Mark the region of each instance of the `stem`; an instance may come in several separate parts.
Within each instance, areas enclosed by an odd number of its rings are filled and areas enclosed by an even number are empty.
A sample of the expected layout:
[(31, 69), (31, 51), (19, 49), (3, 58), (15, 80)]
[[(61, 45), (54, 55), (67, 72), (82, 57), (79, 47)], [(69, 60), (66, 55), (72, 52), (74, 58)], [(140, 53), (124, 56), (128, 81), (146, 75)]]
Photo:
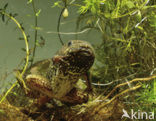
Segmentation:
[(64, 45), (64, 44), (61, 38), (60, 31), (60, 25), (62, 13), (64, 12), (65, 8), (65, 6), (61, 11), (60, 15), (59, 16), (57, 28), (58, 36), (61, 44)]
[(57, 28), (58, 36), (61, 44), (64, 45), (64, 44), (61, 38), (60, 31), (60, 24), (62, 15), (65, 9), (66, 7), (67, 9), (67, 0), (62, 1), (64, 2), (64, 8), (62, 8), (60, 15), (59, 15)]
[(21, 73), (22, 77), (25, 72), (28, 65), (29, 59), (29, 49), (28, 40), (26, 35), (22, 27), (18, 21), (12, 16), (11, 16), (8, 14), (4, 12), (0, 12), (3, 14), (8, 17), (15, 22), (18, 27), (21, 31), (23, 35), (25, 41), (26, 49), (26, 62), (22, 72)]
[[(29, 58), (29, 49), (28, 40), (26, 35), (22, 27), (18, 21), (12, 16), (8, 14), (3, 11), (1, 12), (0, 10), (0, 13), (8, 17), (13, 21), (15, 22), (15, 23), (21, 31), (25, 41), (26, 49), (26, 62), (24, 67), (21, 73), (21, 76), (23, 76), (28, 66)], [(16, 81), (5, 94), (0, 101), (1, 104), (6, 97), (11, 91), (18, 83), (18, 81)]]
[(36, 49), (37, 37), (38, 32), (36, 28), (38, 27), (38, 22), (36, 12), (37, 14), (35, 7), (34, 0), (32, 0), (32, 5), (35, 16), (35, 33), (34, 40), (35, 40), (33, 49), (33, 53), (30, 67), (32, 66), (35, 56)]
[(0, 105), (2, 103), (7, 96), (11, 91), (18, 83), (18, 81), (16, 81), (9, 89), (8, 91), (7, 89), (7, 91), (0, 101)]

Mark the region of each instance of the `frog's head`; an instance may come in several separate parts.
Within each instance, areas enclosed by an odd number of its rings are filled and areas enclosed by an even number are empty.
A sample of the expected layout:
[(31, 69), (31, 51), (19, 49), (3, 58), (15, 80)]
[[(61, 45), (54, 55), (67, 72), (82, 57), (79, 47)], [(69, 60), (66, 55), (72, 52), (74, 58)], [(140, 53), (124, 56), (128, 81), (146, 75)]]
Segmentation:
[(54, 64), (59, 64), (60, 67), (64, 72), (74, 74), (84, 73), (88, 71), (93, 64), (95, 56), (93, 47), (88, 42), (79, 40), (71, 40), (63, 46), (57, 54), (57, 55), (53, 57), (53, 60)]

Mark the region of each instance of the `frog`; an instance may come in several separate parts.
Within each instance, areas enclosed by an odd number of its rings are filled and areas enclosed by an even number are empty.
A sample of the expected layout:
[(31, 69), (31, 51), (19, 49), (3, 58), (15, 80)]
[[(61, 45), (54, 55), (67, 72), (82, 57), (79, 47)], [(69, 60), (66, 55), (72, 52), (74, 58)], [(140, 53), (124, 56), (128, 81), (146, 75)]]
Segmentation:
[(87, 90), (88, 92), (92, 90), (91, 85), (90, 79), (88, 79), (88, 73), (94, 62), (95, 58), (95, 54), (94, 49), (90, 43), (86, 41), (80, 40), (70, 40), (62, 46), (62, 48), (58, 51), (56, 53), (52, 58), (39, 61), (34, 64), (29, 68), (28, 68), (25, 76), (25, 80), (26, 84), (29, 89), (29, 90), (34, 97), (36, 97), (42, 95), (49, 98), (50, 99), (52, 98), (65, 102), (73, 103), (70, 101), (77, 97), (72, 96), (76, 94), (73, 93), (77, 93), (75, 86), (79, 79), (86, 79)]

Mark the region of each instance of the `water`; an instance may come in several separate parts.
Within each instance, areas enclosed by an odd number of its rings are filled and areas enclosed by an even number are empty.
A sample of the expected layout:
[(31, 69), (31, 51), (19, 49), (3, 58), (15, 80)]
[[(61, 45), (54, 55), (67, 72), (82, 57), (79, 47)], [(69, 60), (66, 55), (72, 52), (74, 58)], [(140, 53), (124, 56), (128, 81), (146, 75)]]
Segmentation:
[[(20, 40), (17, 38), (22, 37), (22, 36), (21, 32), (13, 21), (9, 21), (8, 25), (7, 25), (0, 20), (0, 93), (4, 91), (5, 89), (10, 87), (11, 85), (15, 80), (13, 73), (12, 73), (14, 69), (18, 68), (18, 66), (21, 61), (25, 56), (25, 52), (21, 50), (21, 48), (25, 48), (25, 44), (24, 40)], [(41, 13), (39, 15), (38, 20), (38, 24), (40, 28), (38, 31), (38, 39), (42, 36), (44, 37), (46, 41), (44, 47), (38, 47), (36, 51), (35, 61), (44, 59), (49, 58), (51, 58), (55, 53), (61, 46), (57, 33), (57, 25), (58, 19), (61, 9), (57, 7), (53, 8), (50, 6), (53, 6), (54, 2), (53, 1), (45, 0), (44, 1), (40, 0), (35, 0), (35, 5), (37, 10), (41, 9)], [(34, 15), (33, 11), (32, 6), (31, 4), (27, 4), (27, 0), (0, 0), (0, 8), (1, 8), (7, 3), (9, 3), (6, 12), (10, 13), (18, 13), (18, 16), (15, 18), (20, 22), (18, 23), (23, 23), (24, 28), (27, 35), (29, 34), (30, 36), (30, 40), (29, 44), (30, 48), (32, 48), (34, 43), (34, 28), (33, 30), (34, 22)], [(62, 18), (60, 30), (62, 32), (75, 32), (76, 24), (76, 20), (78, 16), (76, 7), (71, 7), (68, 9), (69, 13), (69, 17), (65, 19), (63, 18)], [(90, 32), (84, 32), (83, 34), (79, 35), (78, 39), (85, 40), (95, 44), (95, 43), (99, 43), (100, 37), (96, 31), (92, 31)], [(64, 34), (66, 35), (61, 35), (63, 41), (65, 42), (69, 40), (75, 39), (75, 35), (73, 34), (68, 34), (70, 35)], [(6, 19), (7, 21), (7, 16)], [(9, 75), (7, 74), (10, 73)]]

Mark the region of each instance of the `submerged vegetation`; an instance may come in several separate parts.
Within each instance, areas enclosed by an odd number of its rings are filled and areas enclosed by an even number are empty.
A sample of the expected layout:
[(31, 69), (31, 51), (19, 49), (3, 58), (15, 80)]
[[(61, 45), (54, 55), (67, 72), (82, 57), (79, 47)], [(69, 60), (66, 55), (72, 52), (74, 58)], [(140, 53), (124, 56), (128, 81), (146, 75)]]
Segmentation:
[[(67, 8), (77, 7), (77, 11), (78, 17), (76, 22), (77, 28), (76, 26), (75, 38), (79, 40), (78, 31), (92, 31), (94, 30), (100, 33), (102, 41), (98, 40), (100, 44), (94, 45), (96, 56), (96, 60), (93, 67), (90, 71), (92, 79), (93, 90), (95, 94), (88, 99), (90, 99), (87, 104), (79, 105), (70, 109), (63, 108), (62, 110), (58, 108), (58, 112), (55, 113), (57, 117), (59, 113), (66, 120), (72, 120), (77, 121), (78, 119), (85, 120), (93, 120), (97, 118), (99, 120), (121, 120), (122, 112), (119, 111), (120, 116), (115, 115), (115, 118), (112, 113), (118, 110), (126, 109), (130, 111), (130, 109), (139, 110), (149, 112), (156, 112), (156, 42), (156, 4), (155, 0), (85, 0), (80, 1), (72, 0), (57, 0), (51, 8), (58, 7), (62, 10), (59, 17), (58, 22), (57, 30), (61, 45), (65, 44), (64, 43), (61, 37), (60, 24), (62, 17), (66, 17), (70, 16), (70, 12)], [(27, 88), (23, 79), (23, 75), (24, 75), (27, 68), (32, 66), (34, 62), (36, 47), (44, 45), (45, 39), (40, 35), (40, 41), (38, 41), (38, 21), (41, 10), (35, 8), (35, 0), (28, 0), (28, 4), (32, 4), (32, 9), (33, 7), (35, 25), (34, 26), (34, 43), (33, 48), (29, 48), (29, 35), (26, 35), (24, 29), (23, 25), (19, 23), (16, 19), (17, 14), (13, 13), (7, 13), (8, 5), (7, 3), (4, 7), (0, 6), (0, 16), (2, 19), (2, 21), (7, 23), (11, 20), (15, 23), (22, 32), (26, 47), (21, 50), (26, 51), (25, 61), (23, 61), (24, 65), (20, 68), (23, 71), (16, 72), (16, 78), (18, 79), (4, 95), (0, 98), (0, 104), (4, 101), (7, 96), (11, 93), (13, 88), (20, 84), (23, 89), (27, 94)], [(107, 118), (102, 116), (105, 113), (109, 115)], [(73, 113), (69, 114), (68, 115), (68, 111)], [(54, 111), (52, 116), (55, 116)], [(73, 118), (77, 116), (79, 118)], [(42, 115), (40, 118), (43, 119)], [(5, 18), (8, 17), (8, 20)], [(85, 115), (85, 118), (82, 117)], [(49, 111), (45, 110), (49, 113)], [(1, 116), (1, 109), (0, 114)]]
[[(104, 83), (102, 90), (106, 90), (105, 95), (116, 85), (123, 82), (127, 82), (128, 86), (125, 88), (130, 88), (134, 86), (129, 83), (129, 80), (133, 79), (137, 77), (145, 77), (150, 76), (156, 73), (156, 2), (153, 0), (135, 0), (137, 1), (129, 0), (120, 0), (116, 1), (112, 0), (84, 0), (79, 10), (81, 14), (77, 20), (77, 24), (78, 28), (83, 29), (90, 28), (91, 30), (94, 29), (100, 32), (102, 36), (102, 40), (103, 40), (101, 44), (95, 47), (97, 56), (96, 57), (97, 61), (93, 69), (93, 76), (95, 83), (98, 79), (99, 83)], [(130, 95), (125, 97), (125, 103), (126, 103), (133, 107), (132, 104), (139, 105), (135, 108), (142, 110), (147, 110), (151, 111), (155, 110), (156, 95), (154, 89), (156, 88), (154, 79), (152, 82), (145, 83), (140, 82), (143, 88), (131, 96)], [(119, 89), (116, 93), (118, 93)]]

